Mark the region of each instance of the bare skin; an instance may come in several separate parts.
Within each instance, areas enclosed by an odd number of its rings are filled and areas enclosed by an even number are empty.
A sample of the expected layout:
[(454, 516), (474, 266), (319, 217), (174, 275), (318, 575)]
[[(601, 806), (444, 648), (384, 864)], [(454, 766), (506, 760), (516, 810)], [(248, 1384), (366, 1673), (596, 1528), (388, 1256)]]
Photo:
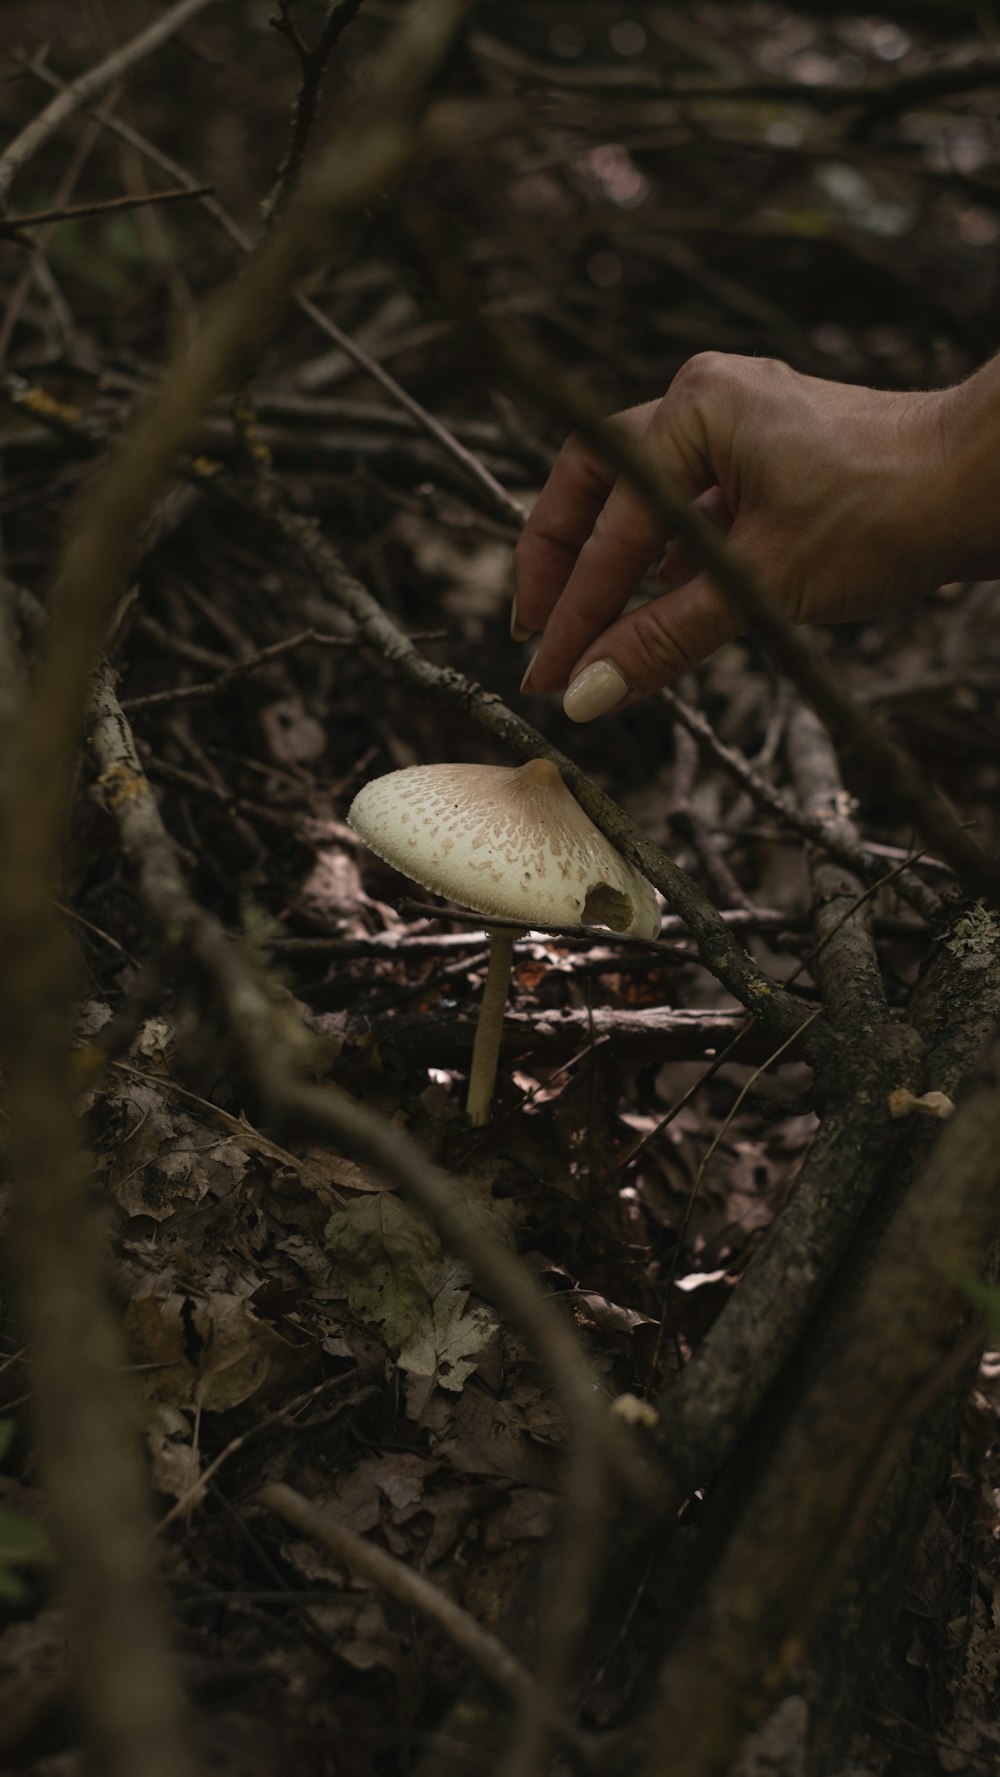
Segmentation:
[[(685, 364), (662, 399), (617, 415), (615, 423), (647, 447), (681, 490), (728, 538), (777, 612), (793, 623), (853, 620), (899, 607), (950, 580), (1000, 573), (1000, 358), (953, 390), (910, 393), (881, 392), (804, 377), (780, 362), (705, 352)], [(671, 589), (622, 615), (643, 577), (669, 540), (641, 500), (590, 447), (571, 437), (557, 460), (515, 550), (515, 623), (519, 631), (543, 632), (523, 688), (537, 693), (569, 687), (564, 707), (576, 720), (589, 720), (667, 685), (742, 632), (740, 615), (680, 546), (668, 546), (657, 575)]]

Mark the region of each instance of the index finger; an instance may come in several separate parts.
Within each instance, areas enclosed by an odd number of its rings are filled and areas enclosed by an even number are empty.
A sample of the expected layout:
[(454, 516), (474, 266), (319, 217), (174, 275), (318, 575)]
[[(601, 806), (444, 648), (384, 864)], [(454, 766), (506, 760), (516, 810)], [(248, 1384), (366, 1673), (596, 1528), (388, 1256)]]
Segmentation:
[[(573, 564), (552, 611), (530, 671), (530, 689), (543, 693), (566, 684), (571, 668), (607, 626), (618, 618), (668, 538), (667, 527), (623, 475), (615, 482)], [(716, 483), (716, 475), (695, 403), (684, 380), (679, 375), (665, 398), (655, 406), (640, 439), (649, 452), (652, 467), (665, 468), (680, 492), (692, 501)]]
[[(574, 434), (563, 447), (528, 518), (514, 552), (517, 623), (529, 630), (543, 630), (568, 580), (582, 546), (590, 536), (619, 474), (591, 445)], [(620, 414), (612, 423), (634, 437), (642, 435), (658, 403), (652, 402)]]

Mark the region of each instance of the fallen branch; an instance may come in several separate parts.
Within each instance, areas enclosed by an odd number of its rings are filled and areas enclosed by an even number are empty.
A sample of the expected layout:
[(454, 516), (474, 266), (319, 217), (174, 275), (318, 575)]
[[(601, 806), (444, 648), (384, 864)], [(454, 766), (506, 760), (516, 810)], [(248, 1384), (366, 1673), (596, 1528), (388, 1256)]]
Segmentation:
[[(806, 811), (799, 809), (756, 771), (742, 753), (722, 741), (708, 720), (669, 687), (659, 694), (677, 720), (695, 737), (706, 754), (722, 766), (747, 792), (758, 807), (775, 816), (782, 825), (818, 846), (869, 884), (882, 874), (881, 867), (861, 846), (857, 838), (851, 843), (829, 822), (814, 818)], [(927, 919), (933, 920), (940, 914), (941, 902), (936, 893), (911, 872), (902, 872), (897, 880), (898, 891)]]
[[(765, 1061), (773, 1053), (774, 1043), (758, 1025), (748, 1027), (745, 1013), (660, 1008), (624, 1009), (597, 1007), (585, 1011), (553, 1010), (530, 1013), (506, 1012), (501, 1051), (505, 1057), (534, 1056), (548, 1062), (589, 1042), (622, 1045), (632, 1061), (655, 1060), (662, 1062), (702, 1059), (726, 1045), (741, 1030), (747, 1031), (739, 1047), (739, 1064)], [(475, 1019), (448, 1014), (400, 1014), (358, 1025), (359, 1035), (388, 1055), (395, 1051), (428, 1066), (465, 1068), (468, 1064), (476, 1029)]]
[[(461, 467), (467, 479), (480, 490), (489, 508), (505, 521), (520, 528), (524, 518), (524, 509), (471, 451), (437, 417), (429, 412), (375, 359), (333, 321), (307, 294), (296, 290), (292, 299), (299, 311), (388, 393), (394, 402)], [(132, 126), (101, 108), (94, 113), (101, 125), (194, 192), (199, 189), (199, 182), (183, 165), (158, 148)], [(206, 195), (199, 200), (245, 259), (254, 252), (254, 242), (214, 195)], [(32, 65), (30, 71), (50, 84), (60, 84), (51, 71)]]
[[(83, 711), (93, 669), (144, 521), (206, 404), (246, 365), (282, 313), (297, 278), (328, 255), (334, 234), (408, 165), (414, 145), (414, 118), (426, 86), (463, 17), (459, 0), (409, 10), (366, 96), (363, 122), (354, 122), (349, 170), (336, 142), (290, 204), (286, 218), (222, 303), (100, 478), (95, 478), (63, 551), (52, 616), (38, 651), (35, 674), (8, 746), (0, 812), (0, 949), (5, 959), (0, 1028), (10, 1123), (12, 1246), (31, 1348), (41, 1459), (55, 1538), (62, 1551), (79, 1646), (79, 1697), (103, 1768), (115, 1777), (193, 1777), (197, 1767), (157, 1598), (144, 1506), (142, 1476), (114, 1324), (103, 1291), (102, 1240), (90, 1206), (90, 1177), (79, 1148), (70, 1035), (75, 983), (74, 959), (53, 903)], [(41, 140), (102, 81), (87, 78), (17, 139), (1, 164), (7, 184)], [(196, 11), (203, 0), (186, 0), (140, 40), (148, 47)], [(101, 74), (105, 85), (123, 69), (120, 54)]]
[(270, 1483), (260, 1491), (257, 1502), (304, 1536), (326, 1548), (334, 1557), (441, 1631), (495, 1689), (499, 1689), (518, 1707), (530, 1698), (543, 1715), (548, 1730), (580, 1769), (589, 1769), (593, 1762), (593, 1745), (558, 1711), (551, 1708), (528, 1668), (500, 1640), (426, 1578), (381, 1547), (355, 1533), (286, 1484)]
[(91, 103), (179, 31), (212, 0), (179, 0), (174, 6), (100, 63), (75, 79), (34, 118), (19, 133), (0, 156), (0, 209), (17, 174), (73, 113)]
[(704, 1605), (662, 1675), (659, 1700), (640, 1737), (645, 1769), (657, 1777), (724, 1777), (747, 1727), (795, 1669), (859, 1543), (917, 1413), (927, 1407), (921, 1391), (926, 1376), (949, 1357), (968, 1313), (961, 1280), (976, 1277), (1000, 1226), (1000, 1048), (995, 1048), (957, 1116), (946, 1125), (927, 1167), (894, 1223), (853, 1320), (852, 1335), (814, 1387), (771, 1461), (766, 1477), (723, 1557)]
[[(872, 1039), (876, 1031), (888, 1021), (888, 1008), (871, 929), (871, 906), (857, 873), (821, 852), (810, 857), (810, 874), (814, 895), (814, 929), (817, 941), (816, 976), (833, 1023), (853, 1031), (859, 1040)], [(844, 810), (845, 794), (836, 754), (828, 734), (812, 711), (799, 709), (791, 717), (787, 739), (789, 762), (804, 818), (826, 832), (849, 852), (857, 855), (858, 835), (850, 815)]]
[(469, 1213), (461, 1193), (403, 1133), (332, 1086), (308, 1086), (298, 1075), (310, 1052), (310, 1036), (296, 1021), (289, 1024), (217, 919), (199, 906), (189, 893), (126, 719), (115, 695), (109, 668), (97, 674), (89, 715), (89, 742), (100, 769), (99, 788), (119, 828), (123, 846), (138, 873), (140, 896), (168, 958), (179, 968), (195, 966), (199, 982), (210, 985), (218, 1000), (232, 1056), (247, 1073), (270, 1118), (298, 1132), (320, 1131), (352, 1146), (392, 1177), (423, 1210), (445, 1244), (470, 1266), (491, 1298), (529, 1336), (547, 1367), (567, 1416), (583, 1446), (606, 1455), (624, 1485), (643, 1487), (642, 1471), (610, 1416), (573, 1333), (519, 1260)]

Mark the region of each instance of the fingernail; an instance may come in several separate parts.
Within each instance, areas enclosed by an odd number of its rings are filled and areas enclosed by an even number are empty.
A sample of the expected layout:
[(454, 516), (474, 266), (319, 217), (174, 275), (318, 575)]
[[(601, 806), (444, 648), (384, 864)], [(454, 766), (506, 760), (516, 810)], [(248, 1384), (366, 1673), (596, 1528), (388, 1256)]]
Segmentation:
[(617, 706), (627, 694), (629, 687), (623, 675), (612, 660), (602, 659), (591, 663), (571, 682), (563, 701), (564, 712), (574, 721), (584, 723), (603, 715)]
[(532, 671), (537, 657), (537, 649), (529, 661), (520, 685), (520, 690), (524, 691), (529, 690)]
[(511, 605), (510, 626), (510, 634), (513, 641), (517, 643), (523, 643), (529, 640), (534, 631), (523, 627), (518, 621), (516, 593)]

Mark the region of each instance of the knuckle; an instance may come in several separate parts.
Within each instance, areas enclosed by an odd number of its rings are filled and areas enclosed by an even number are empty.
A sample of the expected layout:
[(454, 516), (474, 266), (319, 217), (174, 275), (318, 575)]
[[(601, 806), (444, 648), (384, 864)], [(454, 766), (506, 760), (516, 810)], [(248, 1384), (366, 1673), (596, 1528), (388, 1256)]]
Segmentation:
[(609, 503), (601, 511), (595, 520), (591, 536), (586, 547), (589, 552), (595, 548), (602, 550), (608, 545), (618, 548), (627, 548), (634, 543), (634, 535), (613, 505)]
[(665, 620), (666, 615), (654, 603), (637, 611), (633, 617), (632, 639), (640, 671), (651, 680), (660, 682), (680, 675), (689, 670), (691, 661), (686, 649)]
[(734, 364), (739, 361), (728, 354), (712, 350), (706, 350), (693, 355), (682, 364), (673, 378), (671, 387), (684, 386), (688, 392), (708, 386), (717, 384), (719, 380), (730, 375)]
[(793, 379), (796, 374), (785, 360), (773, 358), (761, 358), (750, 361), (754, 366), (760, 379), (772, 383), (778, 383)]
[(707, 350), (694, 355), (681, 366), (674, 376), (671, 388), (681, 387), (687, 395), (724, 387), (736, 389), (749, 385), (778, 382), (794, 378), (796, 374), (788, 363), (778, 358), (751, 357), (712, 350)]

